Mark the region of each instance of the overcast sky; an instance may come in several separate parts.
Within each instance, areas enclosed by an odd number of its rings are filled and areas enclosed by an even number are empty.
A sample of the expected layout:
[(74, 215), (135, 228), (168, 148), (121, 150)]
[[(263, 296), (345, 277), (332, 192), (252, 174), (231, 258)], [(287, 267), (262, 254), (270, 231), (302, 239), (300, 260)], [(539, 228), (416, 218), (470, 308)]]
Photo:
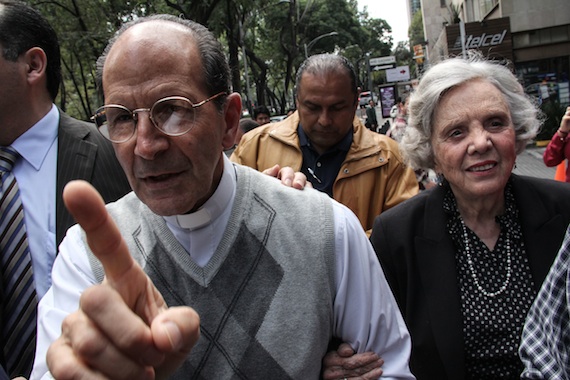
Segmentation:
[(360, 11), (367, 5), (369, 16), (371, 18), (380, 18), (386, 20), (392, 28), (392, 34), (394, 41), (394, 48), (399, 41), (404, 41), (408, 39), (407, 34), (408, 26), (409, 26), (407, 13), (406, 0), (358, 0), (358, 6)]

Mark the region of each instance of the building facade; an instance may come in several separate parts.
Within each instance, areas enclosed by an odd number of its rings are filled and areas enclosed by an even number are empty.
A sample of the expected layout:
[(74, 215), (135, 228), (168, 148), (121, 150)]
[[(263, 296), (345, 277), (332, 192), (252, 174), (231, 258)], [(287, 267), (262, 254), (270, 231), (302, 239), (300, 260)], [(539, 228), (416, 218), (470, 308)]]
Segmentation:
[[(527, 92), (538, 97), (541, 101), (547, 98), (558, 100), (562, 104), (569, 104), (568, 84), (570, 73), (570, 0), (565, 0), (421, 0), (421, 10), (423, 15), (428, 65), (436, 63), (446, 57), (460, 55), (467, 49), (476, 49), (493, 59), (508, 60), (523, 83)], [(463, 27), (465, 37), (462, 44), (461, 33)]]

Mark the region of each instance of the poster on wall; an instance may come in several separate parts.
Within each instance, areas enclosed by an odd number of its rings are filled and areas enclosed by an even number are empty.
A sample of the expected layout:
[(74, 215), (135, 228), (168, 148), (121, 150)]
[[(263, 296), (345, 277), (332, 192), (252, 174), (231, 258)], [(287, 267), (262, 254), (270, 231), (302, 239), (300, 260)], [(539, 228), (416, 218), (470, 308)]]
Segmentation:
[(382, 86), (379, 88), (381, 109), (383, 118), (390, 118), (390, 111), (392, 106), (396, 104), (395, 91), (395, 85), (389, 85), (387, 86)]

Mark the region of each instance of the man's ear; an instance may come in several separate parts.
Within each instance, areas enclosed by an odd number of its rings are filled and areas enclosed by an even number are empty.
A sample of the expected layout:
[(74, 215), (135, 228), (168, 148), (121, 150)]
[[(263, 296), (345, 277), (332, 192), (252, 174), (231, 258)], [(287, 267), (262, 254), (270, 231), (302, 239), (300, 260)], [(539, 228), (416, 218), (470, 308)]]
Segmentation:
[(239, 121), (241, 117), (242, 108), (242, 104), (241, 97), (238, 93), (233, 93), (228, 95), (225, 106), (224, 114), (226, 125), (226, 131), (225, 129), (222, 143), (224, 151), (234, 146), (235, 136), (239, 127)]
[(45, 80), (45, 73), (47, 69), (47, 57), (45, 53), (41, 48), (37, 47), (33, 47), (24, 53), (23, 58), (27, 66), (27, 70), (26, 74), (29, 82), (35, 82), (39, 80)]

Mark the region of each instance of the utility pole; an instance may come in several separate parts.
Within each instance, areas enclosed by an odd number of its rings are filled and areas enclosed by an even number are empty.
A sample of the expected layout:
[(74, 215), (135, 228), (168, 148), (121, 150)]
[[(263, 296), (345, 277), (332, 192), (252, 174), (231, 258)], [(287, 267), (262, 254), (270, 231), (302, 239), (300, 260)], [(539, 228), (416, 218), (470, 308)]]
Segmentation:
[[(366, 55), (367, 77), (368, 75), (368, 91), (373, 91), (372, 86), (372, 80), (370, 68), (370, 52), (367, 52)], [(372, 94), (371, 93), (373, 99), (374, 98)]]

